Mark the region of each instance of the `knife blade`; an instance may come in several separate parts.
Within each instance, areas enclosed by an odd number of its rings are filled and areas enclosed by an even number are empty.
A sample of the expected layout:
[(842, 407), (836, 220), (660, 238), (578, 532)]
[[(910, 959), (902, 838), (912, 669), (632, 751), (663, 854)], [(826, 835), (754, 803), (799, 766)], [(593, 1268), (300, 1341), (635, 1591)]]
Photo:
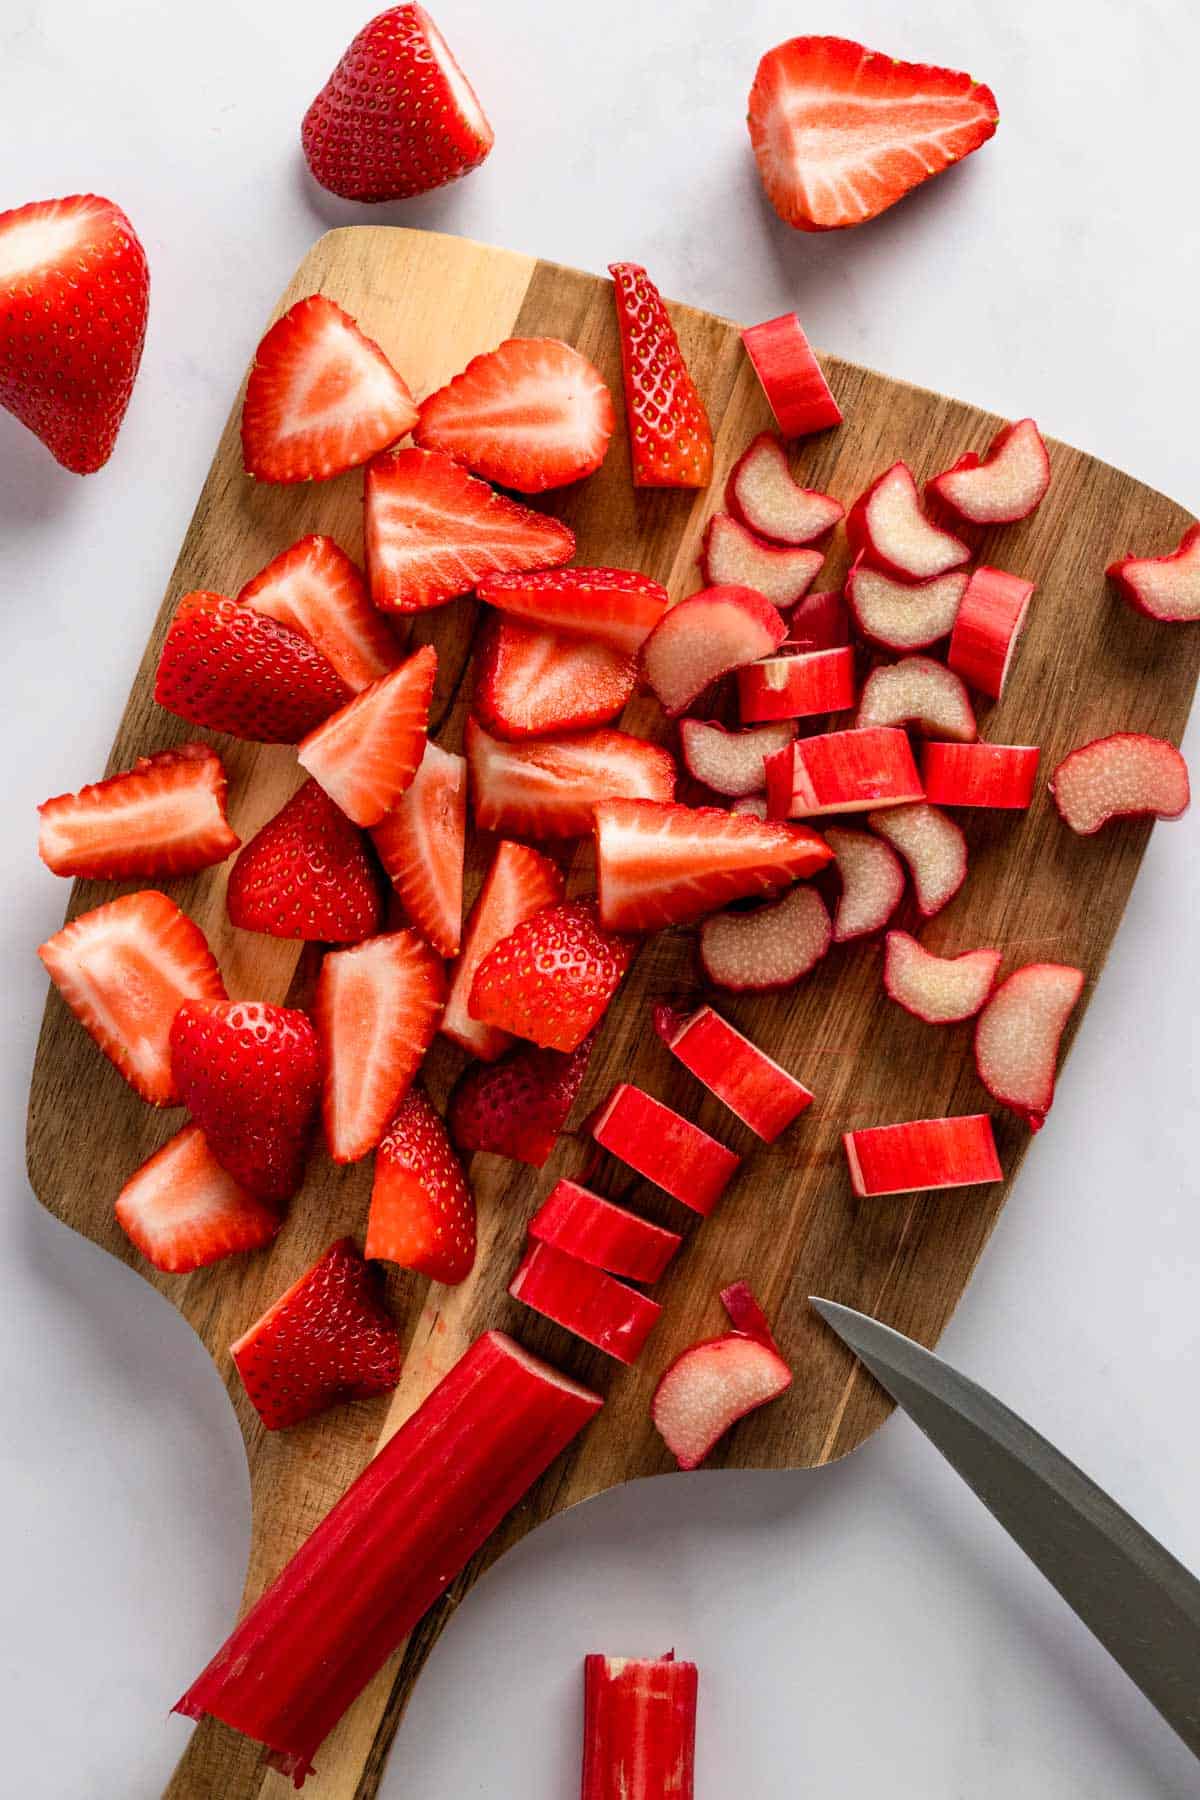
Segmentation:
[(810, 1303), (954, 1468), (1194, 1753), (1200, 1757), (1200, 1582), (1087, 1475), (995, 1396), (922, 1346), (875, 1319), (840, 1304), (813, 1296)]

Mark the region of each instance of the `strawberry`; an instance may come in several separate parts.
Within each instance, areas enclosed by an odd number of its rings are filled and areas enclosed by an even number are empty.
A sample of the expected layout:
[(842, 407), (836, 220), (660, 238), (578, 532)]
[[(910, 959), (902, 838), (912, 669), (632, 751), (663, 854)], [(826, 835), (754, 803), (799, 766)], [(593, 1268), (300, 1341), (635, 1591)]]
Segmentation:
[(344, 551), (328, 536), (313, 533), (279, 554), (243, 587), (237, 597), (239, 603), (275, 619), (307, 638), (330, 664), (349, 690), (355, 693), (390, 671), (401, 659), (401, 648), (389, 625), (372, 606), (363, 575)]
[(245, 472), (259, 480), (278, 484), (327, 479), (361, 465), (411, 430), (418, 416), (409, 388), (376, 343), (361, 332), (353, 319), (325, 295), (315, 294), (296, 302), (268, 331), (258, 346), (247, 384), (240, 426)]
[(298, 759), (350, 819), (365, 828), (380, 824), (412, 782), (425, 749), (429, 710), (437, 668), (436, 650), (425, 645), (389, 674), (367, 687), (303, 738), (297, 753)]
[(460, 1282), (472, 1271), (476, 1247), (476, 1222), (474, 1198), (441, 1119), (420, 1088), (412, 1088), (398, 1109), (377, 1149), (364, 1255), (413, 1269), (449, 1286)]
[(183, 1274), (237, 1253), (261, 1248), (272, 1241), (282, 1224), (279, 1212), (244, 1190), (212, 1156), (200, 1126), (188, 1124), (138, 1168), (122, 1188), (115, 1205), (116, 1219), (131, 1241), (159, 1271)]
[(670, 801), (675, 793), (676, 767), (669, 751), (616, 729), (583, 732), (522, 744), (508, 744), (490, 736), (475, 719), (467, 719), (466, 744), (475, 821), (480, 828), (543, 838), (578, 837), (591, 832), (595, 804), (619, 796)]
[(181, 598), (164, 641), (155, 681), (155, 698), (163, 707), (192, 723), (250, 741), (296, 743), (346, 701), (350, 693), (328, 662), (305, 638), (287, 626), (213, 592), (193, 592)]
[(58, 875), (105, 880), (119, 880), (192, 873), (225, 860), (241, 841), (229, 826), (225, 810), (227, 783), (222, 761), (208, 745), (193, 743), (140, 758), (132, 769), (40, 804), (39, 854), (47, 866)]
[(184, 1001), (219, 1002), (226, 996), (221, 974), (201, 930), (163, 893), (147, 890), (121, 897), (73, 919), (39, 948), (38, 954), (62, 998), (107, 1057), (142, 1098), (157, 1106), (178, 1106), (182, 1094), (173, 1073), (169, 1037), (174, 1017)]
[(644, 268), (631, 262), (610, 264), (620, 338), (632, 472), (635, 486), (701, 488), (708, 486), (712, 473), (713, 439), (707, 413), (684, 360), (676, 332), (657, 289)]
[(440, 1032), (481, 1060), (494, 1061), (512, 1043), (508, 1034), (480, 1022), (471, 1015), (468, 1004), (477, 968), (492, 949), (511, 934), (522, 921), (544, 907), (563, 898), (563, 876), (555, 864), (535, 850), (509, 840), (499, 842), (485, 881), (469, 917), (461, 952), (451, 972), (450, 986)]
[(748, 126), (766, 196), (785, 223), (810, 232), (854, 226), (878, 215), (918, 185), (975, 150), (993, 134), (999, 119), (992, 90), (965, 74), (936, 67), (902, 62), (838, 37), (807, 36), (791, 39), (763, 55), (749, 97)]
[(402, 449), (377, 457), (367, 468), (364, 488), (367, 565), (373, 603), (384, 612), (410, 613), (438, 605), (471, 591), (482, 577), (495, 571), (540, 568), (564, 563), (574, 554), (575, 536), (568, 526), (499, 494), (438, 450)]
[(572, 1052), (602, 1017), (636, 953), (636, 943), (603, 930), (595, 902), (590, 899), (553, 903), (532, 915), (492, 948), (480, 963), (470, 991), (469, 1012), (479, 1021), (548, 1048)]
[(542, 1168), (550, 1155), (583, 1082), (594, 1041), (593, 1033), (572, 1054), (530, 1047), (521, 1048), (493, 1064), (470, 1064), (463, 1072), (450, 1095), (447, 1121), (452, 1138), (462, 1152), (489, 1152)]
[(605, 723), (621, 712), (637, 686), (637, 667), (634, 659), (596, 641), (547, 631), (495, 614), (483, 626), (476, 658), (473, 707), (484, 726), (505, 738), (517, 739)]
[(59, 200), (33, 203), (0, 214), (0, 404), (42, 440), (60, 464), (78, 474), (94, 472), (109, 459), (130, 398), (141, 357), (147, 319), (149, 278), (145, 252), (127, 217), (112, 202), (94, 195), (78, 195)]
[(338, 1240), (230, 1348), (247, 1395), (268, 1430), (284, 1429), (341, 1401), (368, 1397), (394, 1389), (399, 1379), (403, 1357), (396, 1327), (384, 1305), (377, 1274), (363, 1260), (351, 1239)]
[(235, 926), (281, 938), (325, 942), (359, 942), (379, 929), (383, 909), (379, 883), (361, 834), (314, 780), (308, 780), (244, 847), (230, 871), (226, 893), (228, 916)]
[(335, 1163), (359, 1161), (377, 1146), (398, 1104), (403, 1099), (438, 1027), (445, 996), (445, 976), (440, 960), (415, 931), (404, 930), (375, 938), (354, 948), (326, 954), (318, 979), (314, 1008), (321, 1041), (323, 1076), (323, 1113), (326, 1142)]
[(467, 765), (464, 757), (445, 751), (429, 740), (416, 774), (406, 793), (371, 833), (376, 850), (409, 919), (441, 957), (455, 956), (460, 945), (467, 802)]
[(498, 574), (484, 577), (477, 587), (479, 599), (523, 623), (549, 630), (591, 638), (624, 656), (634, 656), (669, 605), (668, 589), (642, 574), (617, 568), (571, 568)]
[(319, 1097), (320, 1079), (319, 1050), (312, 1022), (305, 1012), (259, 1002), (233, 1001), (188, 1001), (178, 1009), (169, 1035), (172, 1066), (182, 1099), (204, 1131), (212, 1156), (249, 1192), (279, 1206), (290, 1198), (303, 1179), (311, 1126)]
[(346, 199), (370, 202), (407, 198), (456, 180), (484, 161), (495, 137), (472, 89), (428, 13), (420, 5), (405, 4), (379, 14), (359, 32), (305, 115), (302, 130), (303, 153), (318, 184)]

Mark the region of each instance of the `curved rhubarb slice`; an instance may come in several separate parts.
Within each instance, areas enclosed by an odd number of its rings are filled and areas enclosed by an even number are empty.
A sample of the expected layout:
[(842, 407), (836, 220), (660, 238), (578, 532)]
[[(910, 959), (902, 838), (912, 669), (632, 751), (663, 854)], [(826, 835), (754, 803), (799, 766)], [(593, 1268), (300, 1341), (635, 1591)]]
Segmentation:
[(922, 735), (946, 740), (968, 742), (977, 736), (975, 715), (964, 682), (942, 664), (927, 657), (911, 655), (894, 664), (877, 666), (868, 676), (861, 693), (855, 724), (858, 729), (874, 726), (912, 727)]
[(946, 906), (963, 885), (967, 871), (967, 849), (965, 837), (957, 824), (928, 802), (916, 803), (868, 814), (867, 824), (900, 854), (909, 869), (919, 910), (925, 918), (932, 917)]
[(525, 1046), (491, 1064), (468, 1065), (453, 1088), (447, 1106), (447, 1124), (454, 1143), (464, 1153), (487, 1152), (542, 1168), (553, 1150), (583, 1082), (594, 1042), (594, 1033), (571, 1054)]
[(461, 951), (450, 971), (450, 987), (439, 1030), (465, 1050), (485, 1061), (495, 1061), (512, 1042), (509, 1035), (474, 1018), (467, 1009), (475, 972), (491, 949), (531, 915), (564, 896), (563, 876), (555, 864), (535, 850), (509, 840), (500, 841), (467, 924)]
[(1035, 587), (1031, 581), (982, 564), (972, 572), (955, 620), (948, 650), (948, 665), (976, 690), (997, 699), (1001, 698)]
[(704, 976), (712, 984), (733, 992), (766, 992), (790, 987), (807, 975), (826, 954), (832, 941), (832, 927), (826, 907), (814, 888), (798, 885), (780, 900), (748, 912), (726, 911), (704, 921), (699, 934), (699, 954)]
[(1032, 803), (1041, 750), (1035, 746), (1014, 746), (985, 743), (958, 744), (929, 741), (923, 746), (921, 768), (927, 800), (942, 806), (963, 806), (1024, 811)]
[(640, 671), (670, 717), (678, 716), (720, 676), (771, 653), (786, 635), (786, 627), (776, 608), (763, 595), (748, 587), (725, 586), (706, 589), (670, 609), (644, 643), (640, 655)]
[(1003, 1179), (989, 1116), (981, 1114), (914, 1121), (844, 1133), (843, 1142), (854, 1192), (862, 1198), (990, 1183)]
[(725, 1335), (690, 1346), (664, 1371), (651, 1402), (652, 1419), (682, 1471), (697, 1468), (734, 1423), (788, 1389), (793, 1373), (780, 1352), (761, 1309), (744, 1281), (722, 1291), (721, 1299), (735, 1329)]
[(1016, 522), (1030, 516), (1043, 499), (1051, 481), (1051, 468), (1044, 440), (1033, 418), (1026, 418), (1003, 427), (993, 438), (983, 458), (971, 451), (927, 484), (926, 493), (964, 521), (980, 525)]
[(54, 874), (76, 878), (126, 880), (194, 873), (225, 860), (241, 843), (226, 819), (227, 778), (220, 758), (209, 746), (196, 742), (139, 758), (132, 768), (68, 794), (52, 797), (39, 805), (39, 855)]
[(742, 814), (764, 820), (768, 817), (766, 793), (758, 793), (736, 799), (731, 803), (730, 811), (736, 814)]
[(804, 437), (840, 424), (843, 417), (807, 340), (797, 314), (792, 312), (742, 330), (741, 337), (781, 433), (788, 438)]
[(891, 930), (886, 939), (884, 975), (885, 992), (904, 1009), (925, 1022), (942, 1024), (962, 1021), (978, 1013), (993, 990), (1003, 953), (986, 947), (946, 959), (931, 953), (907, 932)]
[(766, 759), (768, 808), (771, 818), (808, 817), (829, 813), (864, 811), (884, 805), (901, 805), (925, 797), (905, 732), (888, 727), (828, 733), (801, 740)]
[(633, 1085), (620, 1083), (589, 1121), (594, 1142), (691, 1210), (708, 1217), (741, 1163), (741, 1158), (690, 1121)]
[(1167, 741), (1139, 733), (1118, 733), (1089, 742), (1071, 752), (1056, 768), (1048, 785), (1062, 820), (1080, 835), (1092, 835), (1114, 818), (1149, 817), (1167, 820), (1179, 819), (1191, 802), (1187, 763), (1177, 748)]
[(855, 655), (849, 646), (768, 657), (737, 671), (740, 717), (747, 723), (799, 718), (846, 710), (855, 703)]
[(705, 1005), (688, 1016), (662, 1003), (654, 1008), (654, 1026), (660, 1037), (682, 1064), (765, 1142), (772, 1142), (815, 1099), (811, 1092), (714, 1010)]
[(529, 1236), (610, 1274), (648, 1285), (658, 1280), (680, 1246), (681, 1237), (640, 1217), (568, 1179), (559, 1180), (530, 1222)]
[(187, 1273), (233, 1254), (259, 1249), (274, 1240), (283, 1220), (278, 1208), (249, 1193), (215, 1160), (200, 1127), (190, 1123), (143, 1163), (125, 1183), (115, 1203), (115, 1216), (125, 1234), (155, 1268), (168, 1273)]
[(555, 901), (524, 920), (490, 950), (477, 967), (468, 1002), (469, 1012), (483, 1023), (546, 1048), (572, 1052), (603, 1017), (638, 948), (635, 941), (603, 930), (595, 902), (589, 899)]
[(680, 723), (680, 741), (684, 763), (692, 777), (716, 793), (736, 798), (763, 791), (765, 787), (764, 757), (784, 747), (795, 735), (795, 725), (787, 720), (744, 731), (729, 731), (722, 724), (684, 718)]
[(1177, 548), (1171, 553), (1152, 558), (1127, 556), (1108, 565), (1106, 573), (1115, 583), (1123, 599), (1133, 608), (1160, 622), (1187, 622), (1200, 618), (1200, 524), (1193, 524), (1184, 534)]
[(636, 1362), (663, 1309), (658, 1303), (599, 1268), (541, 1240), (528, 1248), (508, 1288), (509, 1295), (626, 1366)]
[(475, 819), (478, 828), (546, 839), (581, 837), (592, 830), (596, 805), (611, 798), (668, 802), (674, 797), (676, 774), (674, 758), (663, 748), (613, 728), (511, 744), (490, 736), (475, 719), (467, 720), (465, 744)]
[(628, 1800), (631, 1795), (660, 1796), (665, 1800), (694, 1800), (694, 1753), (698, 1672), (694, 1662), (676, 1661), (673, 1652), (655, 1660), (589, 1655), (585, 1658), (585, 1718), (581, 1800)]
[(825, 834), (834, 855), (841, 884), (841, 890), (834, 918), (833, 941), (839, 943), (851, 941), (882, 929), (899, 905), (905, 886), (904, 868), (891, 845), (869, 833), (841, 827), (829, 827)]
[(782, 609), (802, 601), (824, 563), (823, 551), (767, 543), (755, 535), (741, 520), (726, 513), (715, 513), (709, 520), (703, 543), (701, 566), (704, 581), (710, 586), (744, 586), (753, 589)]
[(853, 552), (893, 579), (910, 582), (931, 580), (964, 565), (970, 558), (969, 546), (932, 523), (923, 511), (920, 496), (910, 468), (900, 460), (879, 476), (854, 504), (846, 518), (847, 537)]
[(1059, 1046), (1063, 1030), (1081, 994), (1085, 978), (1082, 970), (1066, 965), (1039, 963), (1027, 965), (1006, 978), (980, 1013), (975, 1030), (975, 1060), (980, 1079), (995, 1099), (1024, 1119), (1033, 1131), (1040, 1129), (1052, 1105)]
[(474, 668), (473, 710), (487, 729), (506, 739), (517, 740), (604, 724), (618, 716), (633, 695), (637, 680), (636, 661), (601, 642), (548, 630), (494, 613), (481, 629)]
[(643, 574), (621, 569), (572, 567), (549, 570), (498, 573), (484, 577), (477, 586), (478, 598), (511, 617), (552, 632), (581, 635), (597, 640), (622, 656), (634, 656), (669, 605), (667, 589)]
[(796, 546), (808, 545), (826, 535), (846, 514), (841, 503), (820, 491), (804, 488), (791, 477), (783, 442), (772, 433), (763, 432), (755, 438), (731, 470), (726, 487), (726, 502), (731, 513), (749, 530), (774, 543)]
[(842, 594), (836, 590), (808, 594), (787, 612), (788, 634), (781, 648), (785, 651), (816, 651), (842, 647), (851, 643), (849, 612)]
[(846, 580), (845, 595), (858, 632), (872, 644), (899, 653), (927, 648), (946, 637), (951, 631), (967, 585), (967, 572), (958, 569), (925, 582), (904, 583), (874, 568), (859, 557), (851, 567)]

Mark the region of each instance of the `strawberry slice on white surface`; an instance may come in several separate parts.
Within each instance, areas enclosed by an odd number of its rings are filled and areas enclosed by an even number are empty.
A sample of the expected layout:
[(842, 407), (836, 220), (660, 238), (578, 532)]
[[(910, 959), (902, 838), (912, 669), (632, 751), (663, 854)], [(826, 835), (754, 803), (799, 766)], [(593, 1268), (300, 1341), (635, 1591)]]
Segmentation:
[(352, 692), (357, 692), (389, 672), (400, 662), (403, 651), (389, 624), (371, 604), (364, 577), (349, 556), (329, 536), (312, 533), (275, 557), (240, 590), (238, 602), (283, 623), (307, 638), (326, 659)]
[(614, 798), (669, 802), (675, 793), (676, 765), (669, 751), (628, 733), (606, 728), (510, 744), (492, 736), (474, 719), (468, 719), (465, 739), (472, 803), (477, 827), (523, 837), (556, 839), (585, 836), (593, 830), (595, 808), (600, 802)]
[(640, 671), (670, 717), (678, 716), (721, 676), (770, 654), (786, 636), (786, 627), (777, 609), (756, 590), (735, 586), (708, 588), (671, 607), (648, 637), (640, 653)]
[(456, 956), (461, 941), (463, 881), (467, 808), (467, 767), (465, 759), (427, 740), (416, 776), (391, 811), (372, 830), (372, 842), (410, 921), (441, 957)]
[(296, 752), (299, 761), (354, 824), (367, 828), (379, 825), (397, 803), (415, 777), (426, 747), (429, 712), (438, 659), (432, 646), (423, 646), (392, 672), (368, 686), (303, 739)]
[(961, 567), (971, 558), (968, 546), (933, 523), (924, 512), (915, 480), (907, 464), (899, 460), (879, 476), (855, 502), (846, 519), (847, 538), (853, 551), (885, 574), (899, 581), (928, 581)]
[(213, 1157), (200, 1126), (189, 1124), (142, 1164), (123, 1186), (115, 1204), (116, 1219), (128, 1237), (154, 1267), (167, 1273), (186, 1273), (232, 1255), (264, 1247), (276, 1237), (282, 1222), (281, 1211), (243, 1189)]
[(965, 522), (982, 525), (1016, 522), (1030, 516), (1047, 493), (1051, 477), (1050, 463), (1043, 437), (1032, 417), (1002, 427), (982, 457), (971, 451), (927, 484), (926, 494)]
[(736, 1422), (787, 1390), (794, 1376), (780, 1352), (763, 1314), (746, 1283), (740, 1282), (720, 1295), (734, 1329), (720, 1336), (691, 1345), (678, 1356), (661, 1377), (651, 1402), (652, 1419), (681, 1470), (689, 1471), (698, 1467)]

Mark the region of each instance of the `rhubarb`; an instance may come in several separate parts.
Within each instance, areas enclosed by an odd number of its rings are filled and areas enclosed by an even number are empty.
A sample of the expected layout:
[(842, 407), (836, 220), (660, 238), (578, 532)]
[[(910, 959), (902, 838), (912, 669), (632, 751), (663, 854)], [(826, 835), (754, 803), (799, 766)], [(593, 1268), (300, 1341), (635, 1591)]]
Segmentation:
[(983, 564), (972, 572), (955, 620), (948, 649), (948, 666), (978, 691), (996, 699), (1001, 699), (1035, 587), (1032, 582)]
[(883, 573), (859, 558), (851, 567), (846, 580), (846, 598), (858, 632), (868, 642), (895, 653), (926, 649), (950, 634), (969, 579), (964, 570), (956, 570), (924, 582), (906, 583)]
[(699, 934), (699, 958), (706, 979), (717, 986), (733, 992), (767, 992), (792, 986), (811, 971), (827, 952), (832, 941), (832, 928), (825, 905), (814, 888), (798, 885), (780, 900), (749, 911), (726, 911), (703, 921)]
[(786, 635), (786, 627), (777, 609), (759, 593), (749, 587), (725, 586), (702, 590), (669, 610), (642, 646), (640, 657), (641, 672), (669, 716), (676, 717), (703, 694), (718, 677), (771, 653)]
[(1002, 957), (1000, 950), (985, 948), (946, 958), (931, 953), (907, 932), (891, 930), (886, 937), (884, 984), (887, 994), (904, 1009), (925, 1022), (939, 1024), (958, 1022), (977, 1015), (993, 990)]
[(840, 424), (843, 417), (807, 340), (797, 314), (792, 312), (742, 330), (742, 340), (781, 432), (788, 438), (806, 436)]
[(967, 846), (961, 828), (927, 801), (868, 814), (867, 822), (871, 829), (888, 842), (904, 860), (910, 873), (919, 910), (925, 918), (932, 917), (944, 908), (960, 889), (967, 874)]
[(703, 1006), (689, 1015), (661, 1003), (654, 1008), (655, 1029), (678, 1060), (760, 1138), (771, 1143), (815, 1098), (807, 1088), (709, 1006)]
[(686, 1206), (704, 1216), (710, 1214), (742, 1160), (699, 1127), (634, 1086), (620, 1082), (592, 1118), (589, 1129), (597, 1144)]
[(724, 512), (711, 516), (705, 534), (701, 558), (702, 575), (708, 586), (744, 586), (755, 590), (779, 608), (790, 607), (804, 598), (824, 563), (824, 551), (772, 544), (756, 536), (741, 520)]
[(764, 756), (784, 747), (795, 735), (795, 726), (788, 720), (768, 724), (756, 730), (732, 732), (717, 722), (683, 719), (680, 723), (680, 742), (684, 763), (692, 777), (716, 793), (731, 797), (742, 797), (765, 790)]
[(783, 443), (771, 433), (762, 433), (756, 437), (732, 469), (726, 485), (726, 503), (736, 519), (762, 539), (794, 547), (808, 545), (825, 536), (845, 515), (844, 507), (829, 495), (800, 486), (791, 476)]
[(1140, 733), (1119, 733), (1089, 742), (1072, 751), (1055, 769), (1049, 787), (1062, 820), (1080, 835), (1092, 835), (1114, 818), (1147, 817), (1169, 820), (1179, 819), (1190, 804), (1188, 766), (1178, 749), (1169, 742)]
[(664, 1371), (651, 1402), (652, 1420), (683, 1471), (699, 1466), (734, 1423), (785, 1391), (792, 1384), (792, 1371), (781, 1355), (762, 1311), (746, 1283), (740, 1282), (722, 1291), (721, 1297), (734, 1329), (726, 1334), (690, 1346)]
[(675, 762), (666, 750), (625, 732), (603, 729), (513, 745), (490, 736), (474, 719), (467, 720), (466, 748), (475, 821), (480, 829), (552, 839), (583, 836), (592, 830), (596, 804), (613, 798), (668, 802), (674, 797), (676, 774)]
[(854, 555), (863, 555), (872, 566), (898, 581), (929, 581), (961, 566), (969, 560), (970, 549), (955, 537), (937, 527), (925, 515), (912, 473), (904, 462), (896, 462), (878, 478), (855, 503), (846, 519), (847, 536)]
[(678, 1234), (657, 1226), (570, 1180), (560, 1179), (529, 1224), (529, 1236), (609, 1274), (648, 1285), (658, 1280), (683, 1241)]
[(506, 839), (499, 842), (481, 890), (467, 922), (461, 952), (451, 968), (449, 991), (439, 1030), (471, 1055), (493, 1062), (513, 1042), (508, 1035), (471, 1017), (467, 1006), (476, 970), (490, 950), (536, 910), (564, 897), (563, 877), (555, 864), (535, 850)]
[(890, 844), (869, 833), (842, 827), (829, 827), (825, 834), (834, 855), (841, 888), (834, 919), (833, 942), (845, 943), (880, 931), (895, 911), (904, 893), (905, 877), (903, 865)]
[(956, 744), (930, 741), (923, 746), (921, 767), (927, 800), (942, 806), (963, 806), (1024, 811), (1032, 802), (1041, 750), (1034, 746), (1011, 746), (986, 743)]
[(926, 737), (963, 742), (973, 741), (977, 734), (975, 715), (963, 680), (944, 665), (927, 657), (913, 655), (894, 664), (877, 666), (868, 676), (861, 693), (855, 724), (858, 729), (874, 726), (910, 727)]
[(921, 1120), (854, 1131), (842, 1135), (854, 1193), (863, 1198), (926, 1190), (945, 1189), (996, 1182), (1003, 1179), (990, 1119), (986, 1114)]
[(814, 716), (849, 709), (855, 701), (855, 653), (849, 646), (804, 653), (790, 653), (765, 658), (737, 671), (740, 716), (744, 724)]
[(1082, 993), (1085, 978), (1082, 970), (1068, 965), (1037, 963), (1020, 968), (1003, 981), (978, 1017), (975, 1032), (975, 1056), (978, 1076), (993, 1097), (1021, 1117), (1035, 1131), (1041, 1128), (1052, 1105), (1059, 1046), (1065, 1026)]
[(1187, 529), (1175, 551), (1156, 557), (1125, 557), (1110, 564), (1105, 572), (1115, 583), (1123, 599), (1134, 609), (1160, 622), (1187, 622), (1200, 618), (1200, 524), (1194, 524)]
[(822, 591), (808, 594), (787, 612), (788, 634), (780, 648), (783, 652), (824, 650), (842, 647), (850, 643), (850, 623), (847, 605), (840, 591)]
[(678, 1661), (673, 1652), (654, 1660), (588, 1655), (585, 1659), (585, 1709), (581, 1800), (694, 1800), (694, 1751), (698, 1673), (695, 1663)]
[(543, 1241), (535, 1242), (526, 1252), (508, 1288), (509, 1295), (621, 1363), (629, 1366), (636, 1362), (663, 1309), (656, 1302), (597, 1267)]
[(835, 732), (804, 739), (766, 759), (768, 806), (770, 817), (780, 819), (863, 811), (884, 806), (906, 804), (925, 797), (905, 732), (887, 727)]
[(994, 437), (983, 458), (971, 451), (927, 484), (926, 495), (964, 521), (981, 525), (1015, 522), (1028, 517), (1040, 503), (1049, 487), (1051, 471), (1044, 441), (1034, 420), (1027, 418), (1003, 427)]

